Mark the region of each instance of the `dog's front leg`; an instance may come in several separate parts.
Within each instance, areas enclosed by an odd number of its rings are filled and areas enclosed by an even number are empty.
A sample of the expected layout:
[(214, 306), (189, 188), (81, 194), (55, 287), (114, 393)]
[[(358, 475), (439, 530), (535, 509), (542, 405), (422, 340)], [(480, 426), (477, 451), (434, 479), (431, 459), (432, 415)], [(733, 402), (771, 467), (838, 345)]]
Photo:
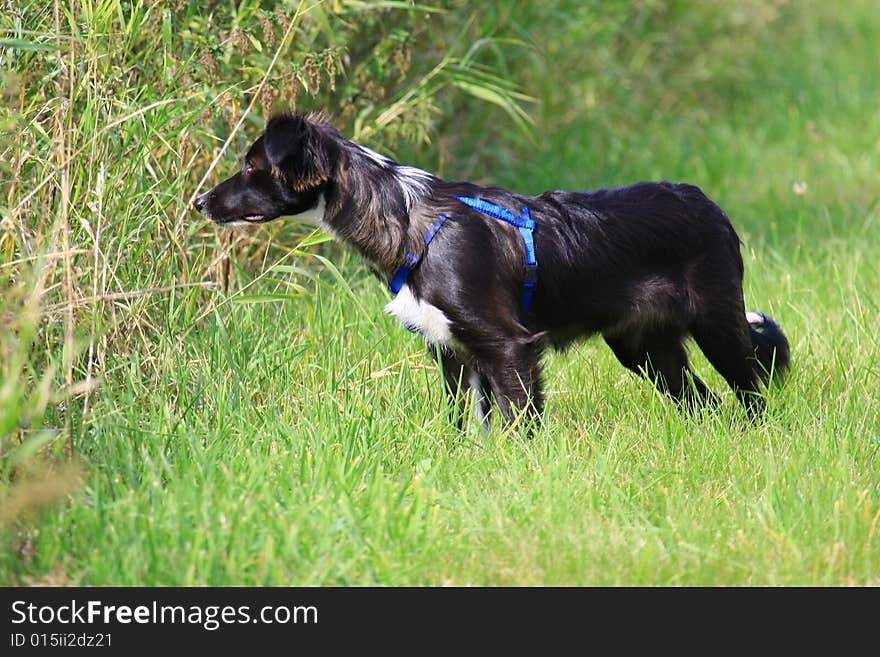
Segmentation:
[(489, 406), (487, 381), (482, 377), (471, 367), (463, 362), (451, 353), (443, 352), (436, 347), (432, 347), (429, 352), (440, 365), (444, 379), (444, 385), (452, 416), (452, 420), (459, 430), (463, 429), (466, 410), (468, 393), (473, 393), (474, 413), (484, 430), (488, 432), (488, 417)]
[(543, 408), (540, 359), (545, 343), (544, 333), (533, 336), (510, 338), (497, 342), (493, 347), (483, 350), (477, 366), (487, 379), (494, 397), (506, 421), (512, 422), (520, 418), (529, 423), (529, 434), (533, 430), (535, 421), (539, 419)]

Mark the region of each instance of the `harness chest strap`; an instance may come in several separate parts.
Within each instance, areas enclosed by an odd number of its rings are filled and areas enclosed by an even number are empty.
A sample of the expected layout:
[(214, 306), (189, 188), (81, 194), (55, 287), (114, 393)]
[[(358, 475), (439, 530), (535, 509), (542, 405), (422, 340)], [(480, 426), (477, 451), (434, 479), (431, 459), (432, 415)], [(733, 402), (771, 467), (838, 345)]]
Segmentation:
[[(537, 279), (537, 262), (533, 234), (536, 224), (531, 218), (528, 207), (523, 207), (522, 216), (518, 217), (505, 208), (483, 200), (461, 196), (454, 197), (471, 208), (477, 211), (515, 226), (520, 233), (525, 249), (525, 270), (522, 309), (522, 317), (524, 321), (527, 317)], [(406, 257), (407, 263), (399, 269), (388, 283), (388, 289), (393, 295), (397, 295), (405, 282), (409, 274), (419, 263), (421, 259), (409, 252)], [(424, 243), (426, 248), (448, 218), (446, 215), (440, 215), (440, 219), (430, 228), (425, 237)]]
[[(420, 258), (411, 253), (407, 253), (406, 258), (407, 262), (397, 271), (388, 284), (388, 288), (391, 293), (396, 296), (406, 281), (409, 274), (420, 263)], [(441, 214), (439, 220), (433, 224), (424, 237), (425, 251), (441, 227), (449, 217)]]

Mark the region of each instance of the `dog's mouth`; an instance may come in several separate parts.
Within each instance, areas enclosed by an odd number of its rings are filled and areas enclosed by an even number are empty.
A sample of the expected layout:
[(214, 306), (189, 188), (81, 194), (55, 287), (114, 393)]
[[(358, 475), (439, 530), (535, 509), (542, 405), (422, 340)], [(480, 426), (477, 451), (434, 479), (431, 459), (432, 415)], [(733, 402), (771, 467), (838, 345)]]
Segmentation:
[(271, 218), (264, 215), (246, 215), (227, 219), (216, 219), (209, 216), (208, 218), (215, 223), (222, 226), (232, 226), (248, 224), (257, 224), (266, 222)]

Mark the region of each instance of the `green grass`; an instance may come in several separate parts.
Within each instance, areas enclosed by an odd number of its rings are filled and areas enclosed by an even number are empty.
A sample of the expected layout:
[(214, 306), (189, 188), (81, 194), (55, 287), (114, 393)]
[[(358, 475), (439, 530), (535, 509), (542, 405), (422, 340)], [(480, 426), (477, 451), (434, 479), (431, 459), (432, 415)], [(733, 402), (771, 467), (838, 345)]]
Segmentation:
[[(545, 98), (544, 114), (535, 127), (540, 145), (499, 145), (515, 155), (482, 177), (527, 193), (552, 188), (589, 188), (663, 177), (697, 183), (728, 211), (744, 240), (747, 308), (773, 314), (791, 338), (794, 370), (784, 384), (771, 390), (766, 419), (750, 426), (720, 378), (694, 349), (695, 368), (725, 400), (718, 412), (689, 417), (623, 370), (600, 341), (547, 357), (548, 400), (544, 426), (530, 441), (496, 428), (487, 438), (473, 424), (460, 436), (447, 421), (438, 373), (419, 342), (380, 311), (388, 296), (361, 263), (332, 245), (296, 246), (308, 234), (298, 227), (275, 225), (236, 238), (177, 218), (201, 171), (188, 171), (198, 110), (169, 105), (127, 124), (120, 140), (153, 170), (107, 168), (100, 215), (95, 197), (101, 153), (83, 159), (71, 176), (73, 193), (92, 200), (92, 208), (70, 210), (85, 249), (84, 276), (95, 266), (98, 294), (223, 279), (223, 254), (234, 253), (231, 290), (188, 288), (111, 300), (78, 311), (69, 358), (64, 351), (64, 312), (49, 312), (32, 344), (62, 374), (67, 361), (77, 382), (92, 371), (102, 386), (91, 394), (62, 387), (42, 421), (11, 442), (28, 441), (43, 428), (55, 431), (49, 453), (72, 441), (83, 482), (61, 502), (21, 517), (3, 529), (0, 583), (60, 582), (87, 585), (880, 585), (880, 282), (878, 214), (880, 150), (879, 16), (872, 2), (853, 2), (845, 12), (814, 2), (796, 3), (742, 55), (734, 49), (725, 54), (747, 76), (693, 85), (697, 95), (661, 108), (638, 94), (643, 70), (629, 64), (630, 85), (607, 84), (596, 108), (587, 107), (596, 80), (570, 81), (561, 100), (524, 76), (526, 91)], [(47, 249), (60, 239), (54, 210), (42, 232), (17, 215)], [(475, 165), (468, 153), (442, 164), (446, 176)], [(555, 64), (556, 73), (581, 70), (577, 51)], [(38, 387), (42, 370), (35, 359), (20, 378)], [(94, 239), (100, 218), (116, 243)], [(0, 488), (11, 499), (24, 474)], [(330, 257), (347, 284), (314, 254)], [(414, 164), (427, 166), (435, 154), (427, 149)], [(15, 285), (38, 286), (24, 271)], [(62, 281), (62, 262), (46, 265)]]

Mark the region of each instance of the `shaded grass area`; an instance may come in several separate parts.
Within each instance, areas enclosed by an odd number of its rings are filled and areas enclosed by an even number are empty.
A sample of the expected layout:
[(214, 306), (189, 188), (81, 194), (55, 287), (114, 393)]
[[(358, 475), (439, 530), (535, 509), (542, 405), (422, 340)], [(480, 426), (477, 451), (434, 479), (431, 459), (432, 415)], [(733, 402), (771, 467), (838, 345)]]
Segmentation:
[[(871, 2), (855, 2), (846, 14), (813, 2), (788, 13), (762, 36), (747, 62), (748, 79), (720, 92), (706, 81), (706, 101), (662, 109), (612, 85), (595, 112), (576, 83), (568, 89), (569, 116), (540, 120), (541, 144), (523, 149), (493, 180), (521, 191), (608, 186), (658, 177), (697, 183), (729, 212), (744, 241), (747, 307), (774, 315), (791, 337), (794, 373), (771, 393), (765, 421), (749, 426), (728, 390), (717, 414), (685, 416), (618, 365), (602, 343), (589, 342), (547, 359), (548, 400), (545, 426), (530, 442), (497, 430), (485, 438), (474, 425), (459, 436), (445, 418), (438, 374), (420, 343), (379, 311), (387, 295), (356, 259), (322, 245), (351, 285), (348, 289), (315, 256), (301, 256), (289, 270), (270, 267), (279, 252), (268, 249), (259, 279), (239, 297), (210, 310), (197, 295), (158, 295), (151, 339), (126, 342), (108, 357), (102, 392), (76, 426), (76, 442), (89, 471), (77, 495), (4, 535), (0, 580), (27, 583), (62, 576), (70, 583), (100, 585), (165, 584), (571, 584), (680, 585), (880, 584), (880, 376), (877, 207), (880, 140), (878, 18)], [(723, 382), (695, 350), (695, 368), (715, 391), (724, 391)], [(283, 242), (291, 235), (269, 227), (254, 237)], [(184, 248), (199, 249), (199, 234)]]

